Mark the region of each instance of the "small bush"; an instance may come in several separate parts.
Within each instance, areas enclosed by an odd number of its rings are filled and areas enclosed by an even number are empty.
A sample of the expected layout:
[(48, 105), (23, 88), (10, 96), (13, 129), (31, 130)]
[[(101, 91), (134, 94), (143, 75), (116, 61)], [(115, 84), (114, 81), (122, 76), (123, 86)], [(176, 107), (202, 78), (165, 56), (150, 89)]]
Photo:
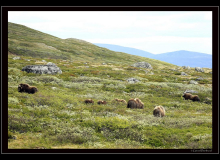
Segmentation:
[(18, 99), (14, 97), (15, 98), (9, 97), (8, 98), (8, 103), (11, 104), (9, 103), (15, 104), (19, 103), (19, 100)]
[(64, 143), (64, 142), (66, 143), (68, 142), (76, 144), (80, 144), (84, 143), (88, 141), (94, 141), (98, 139), (96, 138), (98, 137), (94, 136), (95, 131), (92, 128), (88, 127), (88, 128), (76, 126), (77, 127), (70, 127), (72, 128), (64, 127), (60, 129), (57, 129), (56, 132), (58, 132), (56, 136), (56, 138), (59, 142)]

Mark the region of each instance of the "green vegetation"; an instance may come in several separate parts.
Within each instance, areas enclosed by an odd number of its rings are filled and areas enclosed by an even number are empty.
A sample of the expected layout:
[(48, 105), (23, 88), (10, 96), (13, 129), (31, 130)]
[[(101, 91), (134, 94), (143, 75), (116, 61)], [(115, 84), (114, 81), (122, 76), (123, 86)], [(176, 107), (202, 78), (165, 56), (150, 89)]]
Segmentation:
[[(212, 105), (204, 103), (205, 99), (212, 97), (212, 76), (206, 68), (204, 73), (197, 72), (193, 69), (183, 69), (177, 66), (156, 60), (135, 56), (124, 53), (115, 52), (102, 48), (81, 40), (73, 39), (62, 39), (42, 33), (20, 25), (9, 23), (9, 31), (8, 36), (9, 40), (8, 67), (8, 148), (129, 148), (138, 149), (142, 148), (171, 149), (196, 149), (200, 148), (207, 149), (212, 149)], [(41, 61), (43, 60), (54, 63), (62, 69), (62, 74), (52, 75), (44, 75), (22, 72), (21, 69), (27, 65), (34, 65), (36, 61)], [(112, 100), (116, 98), (123, 99), (127, 101), (131, 98), (139, 98), (144, 104), (144, 109), (128, 109), (125, 104), (117, 103)], [(37, 87), (39, 91), (35, 94), (19, 93), (17, 89), (19, 83), (26, 83)], [(202, 102), (195, 102), (183, 100), (182, 95), (185, 90), (196, 90)], [(162, 105), (166, 111), (165, 117), (159, 118), (153, 116), (153, 110), (156, 105)], [(141, 68), (131, 67), (132, 64), (139, 61), (145, 61), (151, 64), (153, 68), (152, 70)], [(204, 80), (199, 81), (197, 85), (187, 83), (191, 80), (198, 78), (203, 76)], [(140, 81), (131, 85), (125, 80), (132, 77)], [(183, 70), (189, 76), (182, 76), (171, 70), (172, 68), (176, 68), (180, 74)], [(90, 98), (94, 100), (95, 104), (84, 104), (83, 101)], [(97, 100), (107, 100), (107, 105), (98, 105)], [(18, 55), (20, 59), (14, 60)]]

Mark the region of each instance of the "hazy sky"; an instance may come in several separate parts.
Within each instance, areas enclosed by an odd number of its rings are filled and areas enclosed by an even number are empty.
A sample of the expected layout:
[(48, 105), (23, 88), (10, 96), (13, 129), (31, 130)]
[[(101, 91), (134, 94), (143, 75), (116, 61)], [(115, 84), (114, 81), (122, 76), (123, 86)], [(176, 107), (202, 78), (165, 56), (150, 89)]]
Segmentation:
[(63, 39), (70, 38), (75, 38), (85, 40), (92, 43), (99, 43), (112, 44), (135, 48), (156, 54), (181, 50), (185, 50), (212, 54), (212, 11), (134, 11), (53, 11), (55, 12), (47, 11), (46, 12), (40, 11), (8, 11), (8, 21), (11, 22), (21, 24), (26, 26)]

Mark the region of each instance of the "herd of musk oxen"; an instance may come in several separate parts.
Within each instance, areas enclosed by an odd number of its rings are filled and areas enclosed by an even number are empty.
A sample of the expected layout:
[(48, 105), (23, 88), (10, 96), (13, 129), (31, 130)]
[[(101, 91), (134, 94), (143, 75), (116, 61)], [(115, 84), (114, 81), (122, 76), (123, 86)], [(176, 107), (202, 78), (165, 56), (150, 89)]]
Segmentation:
[[(113, 101), (125, 104), (127, 105), (127, 108), (135, 109), (133, 108), (143, 109), (144, 107), (144, 103), (138, 98), (133, 99), (133, 98), (128, 100), (128, 102), (127, 102), (123, 99), (117, 99), (117, 98), (113, 100)], [(34, 94), (34, 93), (38, 92), (38, 91), (37, 87), (22, 83), (18, 85), (18, 91), (21, 92), (25, 92), (30, 94)], [(155, 106), (154, 110), (153, 111), (153, 115), (156, 117), (161, 117), (165, 116), (165, 110), (163, 106)], [(182, 97), (186, 99), (184, 100), (200, 101), (198, 95), (193, 95), (189, 93), (185, 93), (185, 91)], [(91, 99), (87, 99), (83, 102), (86, 104), (94, 104), (94, 101)], [(100, 100), (96, 103), (100, 105), (103, 104), (107, 104), (107, 102), (102, 100)]]

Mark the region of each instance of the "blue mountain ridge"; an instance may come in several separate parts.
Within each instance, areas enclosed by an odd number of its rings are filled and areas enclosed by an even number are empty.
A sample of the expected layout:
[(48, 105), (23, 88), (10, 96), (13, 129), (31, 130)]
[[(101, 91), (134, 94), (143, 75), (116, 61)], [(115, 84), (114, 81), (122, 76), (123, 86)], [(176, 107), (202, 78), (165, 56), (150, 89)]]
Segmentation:
[(175, 65), (182, 66), (198, 67), (207, 68), (212, 68), (212, 55), (198, 52), (194, 52), (190, 51), (182, 50), (171, 52), (163, 53), (159, 54), (155, 54), (145, 51), (142, 50), (129, 47), (125, 47), (117, 45), (109, 44), (94, 43), (95, 45), (109, 49), (113, 51), (122, 52), (130, 54), (154, 59), (159, 60), (170, 63)]

